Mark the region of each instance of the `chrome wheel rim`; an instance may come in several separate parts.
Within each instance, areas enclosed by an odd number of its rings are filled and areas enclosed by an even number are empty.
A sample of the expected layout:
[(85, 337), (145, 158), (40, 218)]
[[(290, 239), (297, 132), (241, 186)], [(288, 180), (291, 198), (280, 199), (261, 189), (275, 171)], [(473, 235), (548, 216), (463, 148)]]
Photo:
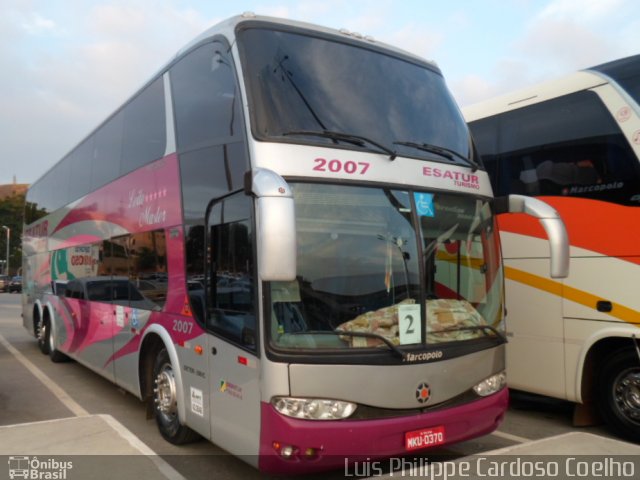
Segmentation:
[(620, 412), (627, 418), (636, 423), (640, 424), (640, 370), (634, 368), (626, 370), (617, 377), (614, 386), (614, 398)]
[[(49, 328), (48, 338), (49, 346), (50, 351), (53, 352), (55, 349), (55, 343), (54, 332), (53, 328)], [(45, 325), (45, 332), (46, 334), (46, 329), (47, 327)]]
[(44, 345), (46, 340), (46, 326), (42, 321), (38, 323), (37, 338), (38, 342)]
[(170, 364), (164, 364), (155, 379), (155, 386), (154, 390), (156, 407), (159, 413), (168, 421), (172, 421), (175, 417), (177, 413), (177, 399), (175, 378), (173, 370)]

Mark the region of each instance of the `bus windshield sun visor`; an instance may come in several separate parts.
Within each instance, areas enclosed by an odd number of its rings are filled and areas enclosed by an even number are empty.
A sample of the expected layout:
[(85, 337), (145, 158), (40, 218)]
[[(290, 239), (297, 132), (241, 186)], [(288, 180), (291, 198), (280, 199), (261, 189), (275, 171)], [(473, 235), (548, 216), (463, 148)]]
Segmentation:
[(282, 136), (293, 136), (297, 135), (302, 136), (316, 136), (331, 139), (335, 141), (342, 141), (353, 144), (358, 146), (365, 147), (367, 143), (374, 146), (387, 155), (392, 162), (397, 156), (396, 152), (389, 148), (384, 146), (383, 145), (364, 136), (344, 133), (326, 130), (316, 131), (301, 130), (297, 131), (284, 132)]
[(440, 331), (442, 332), (465, 331), (475, 331), (479, 330), (484, 331), (489, 331), (499, 338), (501, 343), (508, 343), (507, 337), (495, 327), (491, 325), (479, 325), (475, 326), (469, 326), (449, 328)]
[(346, 336), (377, 339), (381, 341), (398, 357), (403, 360), (405, 359), (405, 353), (389, 339), (382, 335), (370, 332), (361, 332), (342, 330), (328, 331), (311, 330), (307, 331), (292, 332), (288, 335), (331, 335)]

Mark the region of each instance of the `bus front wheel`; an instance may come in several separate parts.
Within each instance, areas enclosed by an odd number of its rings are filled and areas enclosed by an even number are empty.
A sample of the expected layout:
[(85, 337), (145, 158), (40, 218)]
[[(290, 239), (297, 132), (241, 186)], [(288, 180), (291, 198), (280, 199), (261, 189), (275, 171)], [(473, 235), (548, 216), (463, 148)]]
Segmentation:
[(191, 429), (180, 423), (178, 412), (177, 387), (173, 368), (166, 348), (162, 348), (155, 359), (153, 375), (154, 383), (153, 395), (154, 405), (154, 416), (160, 432), (164, 439), (173, 444), (179, 445), (191, 442), (197, 439), (198, 435)]
[(599, 410), (609, 427), (618, 435), (635, 442), (640, 442), (640, 359), (635, 349), (624, 349), (616, 352), (604, 359), (599, 375), (599, 380), (597, 384), (597, 397)]

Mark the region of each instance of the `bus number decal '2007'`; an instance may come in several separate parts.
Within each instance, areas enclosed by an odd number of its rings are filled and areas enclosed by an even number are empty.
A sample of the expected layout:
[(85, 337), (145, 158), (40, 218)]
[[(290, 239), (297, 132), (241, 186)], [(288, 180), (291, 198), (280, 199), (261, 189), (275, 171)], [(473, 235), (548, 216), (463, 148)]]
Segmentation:
[(317, 158), (313, 161), (316, 164), (313, 170), (323, 172), (329, 171), (333, 173), (337, 173), (344, 172), (348, 174), (355, 174), (364, 175), (370, 167), (370, 163), (366, 162), (359, 162), (349, 161), (343, 162), (339, 160), (335, 159), (329, 161), (323, 158)]

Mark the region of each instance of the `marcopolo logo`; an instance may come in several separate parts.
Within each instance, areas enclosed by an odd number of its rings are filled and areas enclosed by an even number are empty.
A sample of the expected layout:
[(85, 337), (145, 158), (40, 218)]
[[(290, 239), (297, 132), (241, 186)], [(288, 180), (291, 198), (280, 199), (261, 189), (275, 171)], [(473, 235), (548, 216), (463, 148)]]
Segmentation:
[(8, 460), (9, 478), (13, 480), (18, 478), (36, 480), (67, 480), (67, 472), (73, 468), (73, 462), (69, 461), (60, 461), (52, 458), (42, 459), (38, 459), (38, 457), (20, 456), (10, 456)]
[(426, 352), (416, 353), (408, 353), (405, 355), (404, 362), (426, 362), (436, 360), (443, 358), (443, 351), (439, 350)]
[(429, 386), (426, 382), (421, 382), (418, 386), (415, 393), (416, 399), (419, 403), (423, 404), (427, 402), (431, 396), (431, 390)]

